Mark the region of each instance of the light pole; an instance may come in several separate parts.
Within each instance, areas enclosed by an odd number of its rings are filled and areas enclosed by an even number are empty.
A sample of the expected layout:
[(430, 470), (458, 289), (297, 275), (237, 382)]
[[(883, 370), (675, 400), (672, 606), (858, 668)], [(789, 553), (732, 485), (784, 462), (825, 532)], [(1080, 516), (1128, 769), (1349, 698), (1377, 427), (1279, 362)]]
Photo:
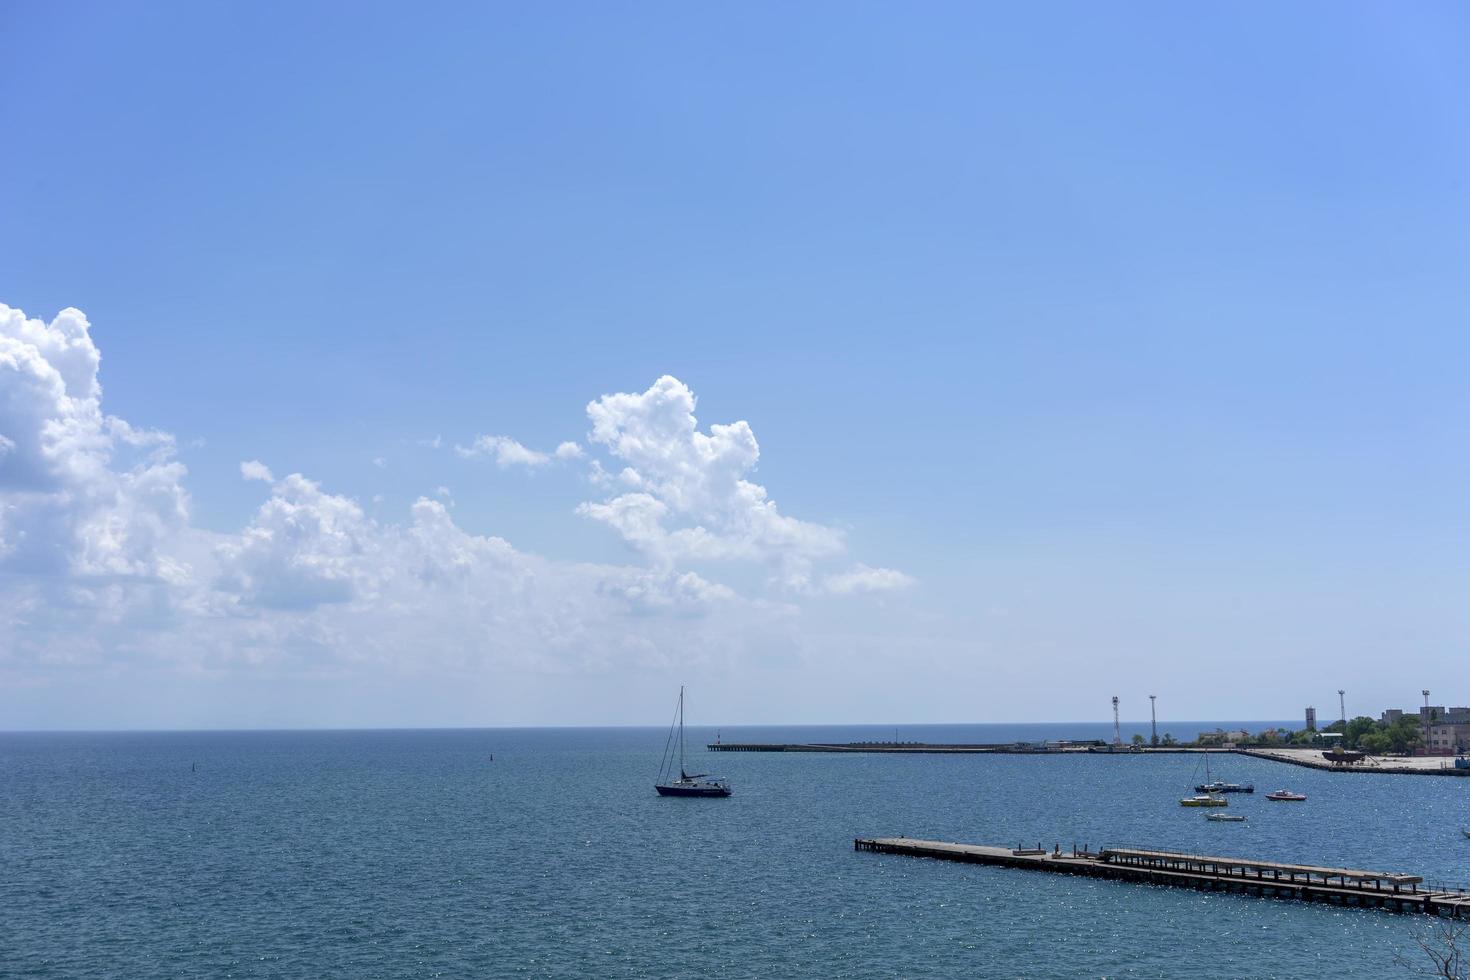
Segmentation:
[(1424, 731), (1424, 751), (1427, 756), (1430, 745), (1430, 720), (1429, 699), (1430, 693), (1429, 689), (1422, 689), (1422, 694), (1424, 698), (1423, 723)]
[(1112, 703), (1114, 714), (1114, 735), (1113, 744), (1116, 746), (1121, 745), (1120, 727), (1119, 720), (1119, 696), (1112, 696)]
[(1344, 726), (1344, 732), (1346, 727), (1345, 706), (1344, 695), (1345, 693), (1343, 689), (1338, 689), (1338, 692), (1340, 700), (1340, 719)]
[(1156, 695), (1149, 695), (1151, 703), (1151, 743), (1154, 747), (1158, 745), (1158, 740), (1156, 720)]

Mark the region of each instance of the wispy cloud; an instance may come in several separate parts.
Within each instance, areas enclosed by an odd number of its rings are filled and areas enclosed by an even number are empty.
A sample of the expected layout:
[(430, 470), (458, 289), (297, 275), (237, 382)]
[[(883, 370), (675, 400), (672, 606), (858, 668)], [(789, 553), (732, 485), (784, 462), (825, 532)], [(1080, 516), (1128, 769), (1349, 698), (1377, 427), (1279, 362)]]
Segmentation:
[(823, 590), (833, 594), (844, 595), (901, 590), (910, 588), (917, 583), (911, 576), (896, 570), (884, 568), (875, 568), (859, 563), (850, 570), (826, 576), (822, 581)]
[(257, 460), (249, 460), (240, 463), (240, 471), (243, 479), (271, 483), (274, 479), (271, 470), (263, 463)]
[(499, 467), (523, 466), (531, 468), (543, 466), (551, 462), (552, 455), (530, 449), (509, 436), (481, 435), (468, 447), (456, 446), (454, 451), (463, 458), (492, 458)]

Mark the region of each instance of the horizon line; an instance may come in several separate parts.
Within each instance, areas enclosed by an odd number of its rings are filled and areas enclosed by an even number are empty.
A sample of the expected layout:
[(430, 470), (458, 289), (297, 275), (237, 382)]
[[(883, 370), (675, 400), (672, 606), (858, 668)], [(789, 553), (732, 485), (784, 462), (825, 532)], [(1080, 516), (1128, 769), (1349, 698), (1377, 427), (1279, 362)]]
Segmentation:
[[(662, 725), (608, 724), (563, 725), (544, 724), (536, 725), (363, 726), (170, 728), (32, 728), (0, 729), (0, 735), (49, 734), (131, 734), (306, 733), (500, 731), (528, 731), (549, 730), (570, 731), (604, 729), (664, 729)], [(1112, 725), (1107, 721), (1072, 720), (1068, 721), (1045, 720), (1040, 721), (954, 722), (926, 722), (896, 723), (873, 722), (725, 723), (688, 725), (695, 728), (823, 728), (846, 727), (902, 728), (1024, 725)], [(1241, 724), (1277, 724), (1284, 719), (1182, 719), (1170, 724), (1219, 724), (1224, 721)], [(1150, 725), (1149, 719), (1138, 722), (1119, 722), (1123, 726), (1133, 724)]]

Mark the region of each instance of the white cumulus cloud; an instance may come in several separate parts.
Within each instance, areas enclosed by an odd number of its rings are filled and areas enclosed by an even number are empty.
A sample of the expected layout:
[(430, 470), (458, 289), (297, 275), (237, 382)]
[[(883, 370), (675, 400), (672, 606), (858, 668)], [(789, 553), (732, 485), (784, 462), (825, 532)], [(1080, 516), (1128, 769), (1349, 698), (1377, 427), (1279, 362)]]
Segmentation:
[(243, 532), (222, 542), (217, 550), (221, 568), (216, 586), (244, 603), (282, 608), (305, 608), (328, 602), (342, 602), (360, 596), (371, 584), (380, 537), (378, 526), (352, 500), (323, 492), (319, 485), (295, 473), (273, 484), (271, 496)]
[[(603, 396), (587, 406), (592, 439), (625, 464), (617, 480), (633, 490), (604, 500), (584, 502), (578, 513), (608, 525), (655, 561), (668, 565), (689, 560), (745, 560), (771, 563), (780, 582), (795, 589), (807, 586), (813, 561), (838, 555), (845, 549), (841, 530), (783, 515), (764, 487), (748, 479), (759, 457), (759, 447), (749, 423), (714, 424), (702, 433), (694, 413), (697, 399), (687, 385), (666, 375), (641, 394), (622, 393)], [(599, 466), (594, 475), (606, 474)]]
[[(793, 605), (738, 593), (705, 565), (717, 561), (762, 561), (789, 594), (842, 593), (900, 588), (912, 581), (900, 572), (863, 566), (821, 577), (819, 565), (840, 558), (846, 549), (839, 530), (784, 515), (751, 476), (760, 451), (745, 421), (699, 429), (689, 388), (667, 376), (641, 394), (608, 395), (589, 404), (590, 442), (562, 442), (553, 453), (537, 452), (506, 436), (482, 436), (460, 455), (492, 457), (501, 467), (583, 459), (603, 498), (582, 504), (580, 513), (617, 531), (644, 559), (619, 565), (550, 560), (521, 550), (502, 538), (461, 528), (449, 513), (449, 490), (417, 500), (402, 518), (366, 513), (358, 501), (297, 472), (278, 479), (259, 458), (239, 463), (242, 478), (260, 483), (260, 505), (243, 528), (222, 532), (195, 527), (173, 437), (104, 414), (98, 373), (102, 358), (82, 313), (65, 309), (49, 323), (0, 307), (0, 672), (80, 670), (142, 658), (192, 671), (219, 669), (474, 670), (487, 665), (542, 671), (599, 670), (626, 663), (662, 665), (765, 648), (792, 628)], [(590, 457), (600, 447), (613, 469)]]
[(89, 323), (80, 311), (68, 308), (47, 323), (0, 304), (0, 492), (0, 565), (15, 570), (152, 577), (180, 575), (177, 565), (161, 556), (158, 545), (188, 524), (189, 499), (181, 484), (186, 470), (175, 458), (174, 440), (166, 434), (136, 428), (102, 412), (98, 372), (101, 356), (91, 337)]

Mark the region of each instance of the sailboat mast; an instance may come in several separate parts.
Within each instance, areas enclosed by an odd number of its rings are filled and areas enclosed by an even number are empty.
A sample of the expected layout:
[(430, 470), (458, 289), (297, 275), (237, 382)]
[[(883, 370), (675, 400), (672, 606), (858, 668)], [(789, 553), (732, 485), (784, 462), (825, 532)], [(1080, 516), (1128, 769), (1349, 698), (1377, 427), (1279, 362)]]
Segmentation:
[(685, 739), (684, 732), (684, 688), (681, 684), (679, 707), (679, 740), (680, 762), (680, 770), (681, 778), (685, 777), (684, 746)]

